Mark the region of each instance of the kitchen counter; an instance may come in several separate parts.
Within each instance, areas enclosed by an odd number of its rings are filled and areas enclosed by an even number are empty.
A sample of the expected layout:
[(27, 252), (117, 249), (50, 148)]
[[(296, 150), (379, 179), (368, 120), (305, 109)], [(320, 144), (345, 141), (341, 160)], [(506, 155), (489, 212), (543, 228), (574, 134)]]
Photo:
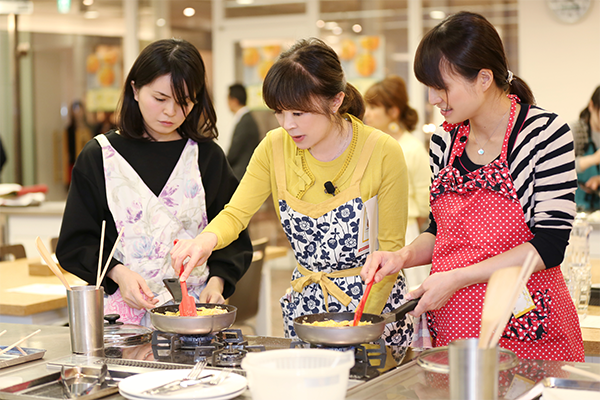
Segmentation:
[[(346, 399), (358, 400), (409, 399), (448, 399), (447, 376), (428, 372), (419, 367), (414, 360), (367, 382), (361, 382), (351, 387), (348, 391)], [(10, 367), (0, 370), (0, 389), (44, 375), (48, 374), (50, 370), (46, 368), (46, 362), (70, 355), (69, 329), (65, 327), (41, 326), (0, 323), (0, 331), (7, 329), (6, 334), (1, 338), (1, 343), (6, 344), (12, 343), (22, 337), (38, 329), (42, 330), (39, 334), (26, 341), (21, 347), (47, 349), (44, 359)], [(501, 387), (507, 391), (505, 398), (517, 399), (520, 394), (524, 393), (538, 381), (547, 376), (570, 378), (569, 373), (562, 371), (560, 367), (566, 364), (575, 365), (591, 372), (600, 373), (600, 364), (585, 364), (532, 360), (521, 360), (520, 365), (510, 370), (501, 373)], [(252, 398), (250, 392), (246, 392), (235, 399), (248, 400)], [(111, 400), (120, 400), (124, 398), (118, 394), (114, 394), (105, 398)]]
[[(55, 275), (45, 276), (33, 276), (29, 274), (29, 263), (40, 262), (40, 258), (31, 258), (0, 262), (0, 322), (40, 324), (63, 324), (68, 322), (66, 291), (60, 281)], [(71, 286), (88, 284), (69, 272), (64, 275)]]

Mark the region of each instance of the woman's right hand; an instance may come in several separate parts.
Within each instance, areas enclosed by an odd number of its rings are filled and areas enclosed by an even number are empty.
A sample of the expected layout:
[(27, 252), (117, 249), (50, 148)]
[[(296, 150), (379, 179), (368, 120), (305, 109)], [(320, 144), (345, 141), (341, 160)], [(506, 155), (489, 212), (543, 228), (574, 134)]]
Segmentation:
[(380, 282), (385, 276), (398, 273), (399, 271), (407, 266), (407, 261), (410, 254), (410, 250), (409, 247), (405, 247), (395, 252), (378, 251), (368, 256), (366, 262), (361, 271), (361, 276), (364, 282), (369, 283), (373, 278), (376, 283)]
[(170, 253), (172, 260), (172, 266), (179, 276), (180, 268), (185, 268), (180, 277), (180, 281), (185, 281), (189, 276), (192, 270), (197, 266), (205, 264), (218, 242), (217, 236), (209, 232), (199, 234), (195, 239), (190, 239), (178, 240), (172, 249)]
[(144, 278), (140, 275), (121, 264), (119, 264), (112, 268), (107, 274), (112, 280), (118, 284), (120, 290), (121, 296), (126, 304), (130, 307), (137, 309), (150, 309), (154, 308), (159, 300), (155, 298), (153, 293), (148, 286)]

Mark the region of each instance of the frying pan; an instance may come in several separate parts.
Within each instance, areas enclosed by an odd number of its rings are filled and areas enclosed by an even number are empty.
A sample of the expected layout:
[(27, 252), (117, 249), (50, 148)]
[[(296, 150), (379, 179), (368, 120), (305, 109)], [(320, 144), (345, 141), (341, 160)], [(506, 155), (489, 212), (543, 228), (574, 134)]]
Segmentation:
[(370, 314), (363, 313), (360, 322), (371, 322), (371, 324), (366, 325), (335, 327), (312, 326), (305, 324), (320, 321), (325, 321), (332, 320), (337, 322), (342, 321), (352, 321), (354, 317), (354, 312), (326, 313), (321, 313), (296, 317), (293, 322), (294, 329), (299, 338), (308, 343), (331, 346), (349, 346), (372, 342), (378, 340), (383, 333), (386, 324), (401, 320), (405, 315), (416, 307), (420, 299), (413, 299), (394, 310), (388, 313), (380, 315)]
[(179, 312), (179, 305), (176, 304), (156, 307), (150, 310), (150, 319), (155, 328), (164, 332), (192, 335), (205, 335), (213, 332), (217, 332), (230, 327), (235, 321), (237, 312), (237, 308), (231, 305), (204, 303), (196, 303), (196, 308), (202, 307), (209, 308), (222, 308), (227, 310), (227, 313), (214, 315), (185, 317), (164, 315), (165, 311), (174, 312)]

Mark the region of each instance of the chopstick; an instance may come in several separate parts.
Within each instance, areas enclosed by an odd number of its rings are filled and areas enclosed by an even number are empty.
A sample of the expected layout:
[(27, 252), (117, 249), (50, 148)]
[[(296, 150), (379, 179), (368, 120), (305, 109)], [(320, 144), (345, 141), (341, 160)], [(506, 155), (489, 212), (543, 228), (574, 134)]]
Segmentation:
[(504, 330), (503, 328), (507, 322), (523, 287), (527, 282), (535, 267), (534, 259), (535, 261), (535, 255), (533, 251), (530, 251), (527, 255), (511, 295), (510, 300), (506, 305), (506, 306), (494, 329), (494, 332), (487, 347), (488, 348), (496, 347)]
[(99, 253), (98, 259), (97, 276), (97, 281), (96, 279), (97, 285), (100, 280), (103, 254), (103, 250), (105, 233), (106, 222), (104, 219), (102, 222), (101, 235)]
[(24, 341), (35, 335), (41, 331), (41, 329), (38, 329), (38, 330), (23, 338), (19, 340), (11, 345), (0, 351), (0, 355), (10, 350), (14, 347), (15, 347)]
[[(28, 354), (24, 351), (18, 346), (16, 346), (16, 348), (22, 355), (26, 355)], [(0, 336), (4, 335), (7, 331), (8, 330), (2, 330), (4, 331), (0, 332)]]
[(563, 365), (561, 368), (562, 370), (582, 376), (587, 377), (593, 379), (597, 381), (600, 381), (600, 374), (598, 374), (587, 371), (568, 365)]
[(107, 260), (102, 273), (99, 280), (97, 281), (96, 285), (96, 289), (99, 289), (100, 285), (100, 284), (104, 278), (111, 260), (113, 256), (119, 242), (124, 232), (124, 228), (122, 228), (117, 238), (109, 256)]

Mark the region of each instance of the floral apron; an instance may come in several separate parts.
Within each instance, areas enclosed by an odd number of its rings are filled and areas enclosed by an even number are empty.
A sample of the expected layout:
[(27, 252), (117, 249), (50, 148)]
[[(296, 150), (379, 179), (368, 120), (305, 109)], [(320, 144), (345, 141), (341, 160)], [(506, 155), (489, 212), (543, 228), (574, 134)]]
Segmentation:
[[(327, 312), (354, 312), (364, 292), (360, 271), (369, 253), (368, 248), (358, 250), (360, 218), (367, 218), (360, 194), (360, 183), (376, 142), (380, 135), (373, 131), (369, 136), (362, 150), (358, 164), (353, 174), (350, 187), (330, 199), (325, 212), (315, 211), (315, 205), (298, 199), (287, 191), (282, 141), (282, 136), (275, 136), (273, 140), (273, 150), (281, 223), (293, 250), (297, 265), (292, 274), (292, 289), (280, 299), (283, 315), (285, 336), (295, 338), (296, 334), (293, 327), (293, 319), (299, 316)], [(409, 345), (413, 327), (411, 317), (403, 320), (387, 324), (383, 336), (387, 344), (394, 346), (392, 353), (396, 360), (401, 360), (404, 355), (405, 347)], [(403, 276), (399, 274), (389, 286), (392, 289), (383, 295), (383, 300), (378, 307), (385, 313), (395, 309), (405, 302), (406, 286)]]
[[(430, 198), (433, 215), (438, 227), (432, 261), (432, 274), (472, 265), (511, 249), (532, 239), (533, 235), (524, 218), (524, 214), (514, 187), (507, 161), (508, 142), (515, 117), (516, 97), (510, 95), (512, 103), (510, 117), (500, 157), (482, 168), (463, 176), (453, 166), (453, 161), (463, 153), (469, 134), (469, 126), (466, 122), (459, 126), (448, 163), (433, 181)], [(536, 307), (518, 319), (512, 316), (504, 331), (499, 346), (515, 352), (520, 358), (550, 360), (583, 361), (584, 355), (577, 314), (559, 267), (555, 267), (534, 273), (526, 284)], [(452, 296), (444, 307), (427, 313), (428, 324), (434, 347), (445, 346), (455, 339), (479, 337), (482, 307), (487, 284), (483, 283), (462, 288)], [(445, 123), (444, 128), (449, 131), (458, 127)]]
[[(100, 143), (102, 149), (108, 206), (113, 217), (118, 231), (124, 230), (122, 238), (118, 244), (114, 257), (131, 270), (141, 275), (145, 280), (160, 305), (173, 298), (163, 284), (163, 279), (177, 276), (171, 265), (171, 259), (169, 253), (175, 239), (188, 239), (196, 237), (207, 224), (204, 190), (198, 165), (198, 148), (194, 141), (188, 140), (178, 162), (158, 197), (149, 189), (129, 163), (113, 148), (106, 136), (99, 135), (94, 138)], [(146, 309), (136, 309), (126, 306), (118, 289), (115, 293), (105, 298), (105, 314), (112, 313), (120, 314), (122, 323), (151, 325)], [(208, 276), (208, 271), (205, 265), (194, 269), (188, 280), (188, 291), (197, 298), (204, 287)]]

